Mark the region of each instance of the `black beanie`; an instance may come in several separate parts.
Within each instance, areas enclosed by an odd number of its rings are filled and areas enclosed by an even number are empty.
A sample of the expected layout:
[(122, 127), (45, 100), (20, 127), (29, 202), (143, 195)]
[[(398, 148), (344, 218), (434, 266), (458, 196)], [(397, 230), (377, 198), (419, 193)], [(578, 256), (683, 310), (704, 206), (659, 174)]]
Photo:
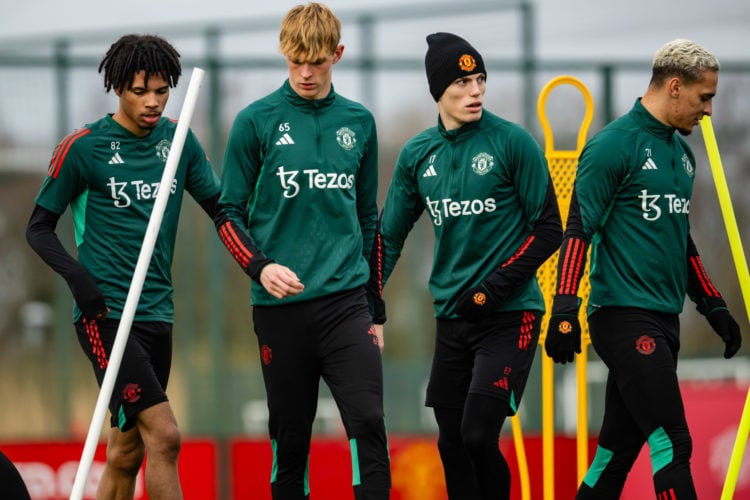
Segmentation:
[(475, 48), (461, 37), (450, 33), (438, 32), (427, 36), (428, 49), (425, 58), (425, 66), (430, 92), (437, 103), (446, 88), (458, 78), (479, 73), (486, 73), (484, 63), (481, 56)]

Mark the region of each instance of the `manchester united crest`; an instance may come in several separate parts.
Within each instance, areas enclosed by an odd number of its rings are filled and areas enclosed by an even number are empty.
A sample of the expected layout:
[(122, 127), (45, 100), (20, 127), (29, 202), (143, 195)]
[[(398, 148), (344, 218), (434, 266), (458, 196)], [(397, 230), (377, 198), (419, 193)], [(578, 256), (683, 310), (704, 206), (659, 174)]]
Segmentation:
[(123, 389), (122, 394), (124, 401), (131, 403), (135, 403), (140, 399), (142, 391), (138, 384), (132, 383), (127, 383)]
[(350, 150), (354, 148), (356, 144), (356, 139), (355, 134), (352, 130), (347, 127), (343, 127), (338, 129), (336, 133), (336, 139), (338, 143), (342, 148), (346, 150)]
[(694, 167), (691, 162), (687, 154), (683, 154), (682, 158), (682, 162), (684, 170), (688, 176), (688, 177), (693, 178), (695, 174)]
[(157, 156), (161, 161), (166, 162), (170, 151), (171, 145), (171, 141), (166, 139), (162, 139), (155, 147)]
[(572, 332), (572, 325), (569, 321), (565, 320), (559, 323), (558, 327), (558, 331), (563, 334), (568, 334)]
[(654, 352), (656, 347), (655, 340), (651, 337), (647, 335), (643, 335), (636, 340), (636, 350), (641, 354), (645, 355), (649, 355)]
[(473, 71), (476, 67), (476, 61), (470, 54), (465, 54), (460, 57), (459, 61), (459, 65), (460, 69), (466, 72)]
[(491, 171), (494, 166), (494, 160), (493, 156), (487, 153), (483, 152), (480, 153), (472, 159), (472, 170), (477, 174), (481, 176), (485, 175)]
[(270, 364), (272, 359), (272, 351), (270, 347), (264, 344), (261, 348), (261, 357), (263, 362), (266, 366)]

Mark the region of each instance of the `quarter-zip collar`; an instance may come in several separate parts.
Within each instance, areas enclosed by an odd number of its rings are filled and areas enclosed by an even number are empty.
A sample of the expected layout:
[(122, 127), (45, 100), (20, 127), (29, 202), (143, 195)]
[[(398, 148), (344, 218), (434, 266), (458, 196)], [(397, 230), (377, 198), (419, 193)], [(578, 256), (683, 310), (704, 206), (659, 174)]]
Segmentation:
[(457, 129), (451, 130), (446, 130), (438, 114), (438, 130), (440, 134), (446, 141), (454, 143), (460, 143), (467, 140), (479, 131), (481, 123), (485, 116), (485, 112), (483, 112), (481, 118), (476, 121), (466, 123)]
[(673, 135), (675, 131), (675, 128), (667, 125), (656, 119), (641, 103), (641, 98), (638, 98), (630, 112), (631, 117), (648, 132), (656, 136), (665, 140), (669, 140)]
[(282, 87), (283, 93), (287, 101), (293, 106), (303, 111), (312, 112), (326, 108), (333, 104), (336, 95), (332, 83), (329, 94), (325, 98), (313, 100), (303, 98), (297, 94), (291, 86), (288, 79), (286, 79)]

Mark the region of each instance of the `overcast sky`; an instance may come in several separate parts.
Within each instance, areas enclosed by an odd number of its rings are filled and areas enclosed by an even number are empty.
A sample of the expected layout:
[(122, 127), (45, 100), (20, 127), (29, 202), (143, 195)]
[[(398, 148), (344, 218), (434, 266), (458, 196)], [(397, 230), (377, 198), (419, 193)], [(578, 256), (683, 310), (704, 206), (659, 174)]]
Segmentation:
[[(692, 38), (716, 54), (721, 62), (750, 61), (750, 0), (683, 0), (675, 3), (662, 0), (535, 0), (534, 40), (536, 56), (543, 61), (630, 60), (648, 65), (657, 47), (674, 38)], [(222, 53), (277, 56), (278, 25), (286, 12), (300, 0), (131, 0), (123, 3), (98, 0), (29, 0), (19, 1), (5, 0), (0, 15), (0, 51), (19, 50), (38, 40), (59, 35), (75, 35), (92, 31), (111, 41), (128, 32), (165, 34), (182, 24), (200, 26), (209, 23), (224, 24), (267, 19), (273, 28), (251, 39), (224, 39)], [(486, 59), (513, 59), (519, 57), (521, 36), (518, 9), (477, 12), (469, 8), (482, 0), (330, 0), (325, 2), (342, 16), (369, 8), (381, 10), (405, 5), (424, 10), (424, 18), (378, 22), (376, 56), (422, 58), (426, 49), (425, 35), (435, 31), (451, 31), (468, 39)], [(407, 109), (421, 120), (420, 126), (434, 122), (434, 104), (427, 91), (422, 65), (409, 72), (386, 72), (376, 75), (377, 108), (393, 116), (392, 109)], [(5, 77), (5, 97), (0, 87), (0, 132), (25, 135), (40, 128), (29, 116), (28, 103), (34, 99), (37, 109), (31, 114), (48, 116), (52, 107), (47, 102), (54, 94), (15, 75), (20, 84)], [(519, 81), (510, 82), (489, 71), (487, 108), (511, 119), (519, 120)], [(283, 74), (278, 71), (268, 76), (260, 69), (251, 84), (238, 84), (228, 90), (225, 98), (241, 103), (255, 99), (279, 85)], [(647, 74), (634, 74), (620, 79), (615, 90), (618, 114), (628, 108), (647, 86)], [(353, 21), (343, 23), (344, 62), (349, 61), (361, 50), (358, 28)], [(337, 71), (333, 79), (339, 93), (360, 100), (360, 80), (350, 72)], [(111, 105), (106, 95), (83, 93), (88, 98), (74, 104), (73, 124), (88, 121), (97, 115), (89, 110), (93, 98)], [(204, 51), (197, 36), (191, 40), (179, 39), (175, 43), (184, 56)], [(439, 6), (466, 7), (467, 15), (438, 16)], [(182, 98), (177, 93), (166, 112), (175, 117)], [(87, 49), (99, 59), (107, 47), (100, 43)], [(719, 110), (730, 94), (721, 88), (715, 102)], [(598, 81), (591, 75), (584, 75), (596, 99)], [(486, 5), (515, 5), (517, 0), (487, 0)], [(737, 109), (737, 90), (724, 107)], [(381, 119), (384, 134), (395, 128), (385, 119)], [(92, 72), (88, 77), (100, 88), (100, 76)], [(553, 74), (539, 76), (536, 85), (540, 85)], [(49, 131), (50, 142), (57, 135)], [(395, 116), (397, 123), (404, 118)]]
[[(541, 58), (598, 57), (607, 56), (632, 59), (649, 58), (658, 46), (671, 39), (681, 37), (694, 39), (716, 53), (723, 60), (747, 59), (750, 45), (750, 2), (743, 0), (682, 0), (678, 2), (659, 0), (536, 0), (537, 52)], [(76, 0), (69, 2), (54, 0), (32, 0), (18, 1), (6, 0), (3, 4), (0, 20), (0, 41), (18, 35), (59, 34), (85, 30), (153, 28), (177, 23), (216, 20), (234, 20), (259, 16), (278, 16), (279, 20), (290, 7), (301, 2), (293, 0), (139, 0), (112, 2), (97, 0)], [(426, 13), (435, 4), (445, 4), (445, 0), (328, 0), (327, 4), (338, 12), (366, 7), (394, 6), (403, 4), (424, 6)], [(450, 30), (450, 19), (434, 19), (435, 30)], [(500, 43), (507, 41), (502, 30), (494, 33)], [(471, 33), (464, 33), (465, 37), (471, 38)], [(495, 0), (501, 5), (505, 0)]]

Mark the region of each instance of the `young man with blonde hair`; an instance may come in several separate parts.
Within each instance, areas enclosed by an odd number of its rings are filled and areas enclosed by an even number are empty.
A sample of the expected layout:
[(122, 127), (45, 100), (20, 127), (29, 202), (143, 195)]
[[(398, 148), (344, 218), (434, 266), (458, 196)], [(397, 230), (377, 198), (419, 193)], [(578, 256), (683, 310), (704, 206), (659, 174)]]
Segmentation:
[(578, 491), (577, 499), (619, 498), (629, 471), (644, 444), (649, 444), (656, 498), (687, 500), (697, 498), (690, 468), (692, 443), (685, 415), (676, 370), (680, 341), (679, 317), (687, 294), (725, 344), (724, 357), (731, 358), (741, 346), (740, 328), (727, 310), (726, 302), (708, 278), (690, 233), (689, 214), (696, 162), (689, 145), (680, 135), (689, 135), (701, 118), (712, 113), (712, 100), (717, 90), (719, 63), (715, 56), (693, 41), (680, 39), (665, 44), (654, 55), (651, 81), (643, 97), (637, 99), (630, 112), (609, 124), (591, 139), (581, 153), (558, 268), (558, 281), (545, 347), (555, 362), (573, 362), (575, 352), (580, 352), (579, 300), (577, 293), (589, 246), (592, 245), (591, 286), (587, 313), (593, 347), (609, 369), (605, 401), (605, 410), (595, 458)]
[(340, 42), (340, 22), (325, 5), (314, 3), (292, 7), (281, 24), (280, 49), (286, 60), (290, 76), (279, 89), (239, 111), (229, 136), (224, 164), (218, 231), (225, 245), (251, 280), (254, 327), (258, 342), (269, 409), (269, 431), (273, 452), (272, 495), (275, 500), (308, 498), (309, 450), (321, 376), (326, 382), (338, 406), (351, 447), (354, 497), (358, 500), (385, 500), (390, 493), (390, 472), (382, 394), (381, 338), (375, 334), (364, 288), (369, 276), (368, 260), (377, 222), (377, 139), (374, 118), (363, 106), (334, 92), (331, 69), (340, 59), (345, 48)]

